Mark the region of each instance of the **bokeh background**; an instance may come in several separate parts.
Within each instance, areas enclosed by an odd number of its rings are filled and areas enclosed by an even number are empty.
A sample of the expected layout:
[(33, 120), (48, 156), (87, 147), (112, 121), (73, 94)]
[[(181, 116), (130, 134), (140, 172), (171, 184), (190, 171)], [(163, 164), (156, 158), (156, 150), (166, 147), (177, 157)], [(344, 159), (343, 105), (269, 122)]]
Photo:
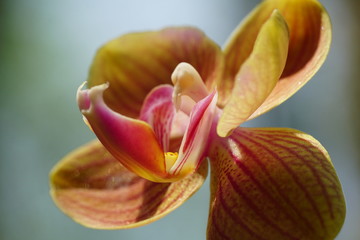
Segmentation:
[[(76, 88), (86, 79), (88, 68), (96, 49), (107, 41), (126, 32), (157, 29), (170, 25), (193, 25), (199, 27), (221, 46), (240, 20), (260, 1), (238, 0), (183, 0), (153, 1), (137, 0), (128, 1), (32, 0), (1, 0), (0, 5), (0, 171), (0, 240), (15, 240), (34, 239), (38, 240), (77, 239), (130, 239), (205, 239), (205, 234), (208, 204), (208, 183), (195, 196), (174, 212), (159, 221), (138, 229), (107, 231), (87, 229), (75, 223), (56, 208), (49, 196), (48, 174), (53, 165), (68, 152), (94, 138), (92, 134), (83, 123), (75, 101)], [(347, 219), (337, 240), (360, 240), (360, 162), (358, 146), (360, 142), (359, 120), (360, 82), (360, 57), (359, 0), (322, 0), (328, 10), (333, 22), (333, 44), (328, 59), (314, 79), (288, 101), (269, 113), (246, 124), (250, 126), (267, 126), (292, 127), (309, 133), (319, 140), (328, 150), (342, 182), (347, 202)]]

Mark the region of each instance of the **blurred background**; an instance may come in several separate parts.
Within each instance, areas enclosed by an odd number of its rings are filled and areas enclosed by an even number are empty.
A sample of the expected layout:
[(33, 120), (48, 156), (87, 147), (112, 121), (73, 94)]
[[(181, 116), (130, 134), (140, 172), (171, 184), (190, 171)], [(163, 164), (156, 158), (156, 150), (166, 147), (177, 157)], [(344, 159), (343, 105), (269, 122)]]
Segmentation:
[[(163, 219), (138, 229), (107, 231), (87, 229), (74, 222), (57, 209), (49, 196), (48, 174), (53, 165), (68, 152), (94, 138), (83, 122), (75, 101), (76, 88), (87, 78), (88, 67), (97, 48), (112, 38), (131, 31), (153, 30), (172, 25), (193, 25), (200, 28), (221, 46), (240, 21), (259, 1), (239, 0), (201, 0), (163, 1), (159, 0), (145, 1), (137, 0), (127, 1), (65, 0), (61, 1), (47, 0), (1, 0), (0, 8), (0, 155), (0, 240), (15, 240), (34, 239), (38, 240), (83, 239), (126, 239), (205, 239), (208, 204), (208, 183), (184, 205)], [(251, 122), (247, 126), (271, 126), (295, 128), (311, 134), (323, 144), (331, 155), (339, 177), (342, 183), (347, 203), (347, 219), (337, 240), (360, 240), (360, 162), (358, 145), (360, 141), (359, 117), (360, 85), (360, 57), (359, 0), (345, 1), (321, 0), (329, 12), (333, 23), (333, 44), (328, 59), (314, 78), (292, 98), (274, 110)]]

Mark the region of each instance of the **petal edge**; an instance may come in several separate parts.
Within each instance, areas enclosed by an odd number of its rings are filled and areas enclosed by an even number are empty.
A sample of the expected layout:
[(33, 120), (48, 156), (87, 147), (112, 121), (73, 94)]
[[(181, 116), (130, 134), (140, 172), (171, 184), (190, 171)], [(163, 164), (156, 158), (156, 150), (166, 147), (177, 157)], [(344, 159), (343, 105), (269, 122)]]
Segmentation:
[(130, 172), (125, 168), (107, 152), (100, 142), (96, 140), (77, 149), (62, 159), (53, 169), (50, 174), (50, 181), (51, 187), (50, 194), (57, 206), (67, 215), (75, 221), (89, 228), (104, 229), (121, 229), (132, 228), (148, 224), (166, 215), (178, 207), (196, 192), (202, 185), (207, 175), (207, 161), (202, 165), (196, 173), (180, 181), (173, 183), (155, 183), (142, 178)]

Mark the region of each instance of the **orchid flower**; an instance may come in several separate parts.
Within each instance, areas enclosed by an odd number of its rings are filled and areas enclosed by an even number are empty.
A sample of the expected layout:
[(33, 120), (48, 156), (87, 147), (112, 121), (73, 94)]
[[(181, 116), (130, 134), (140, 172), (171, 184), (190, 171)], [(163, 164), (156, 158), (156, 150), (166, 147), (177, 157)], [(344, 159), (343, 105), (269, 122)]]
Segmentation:
[(189, 27), (173, 27), (154, 32), (131, 33), (110, 41), (98, 51), (92, 64), (86, 89), (81, 85), (77, 94), (78, 104), (85, 121), (98, 139), (75, 150), (62, 159), (51, 172), (51, 196), (59, 208), (77, 222), (91, 228), (104, 229), (120, 229), (136, 227), (150, 223), (164, 216), (182, 204), (198, 190), (205, 181), (210, 164), (211, 192), (207, 234), (207, 239), (334, 239), (340, 230), (345, 217), (345, 202), (340, 183), (327, 151), (320, 143), (308, 134), (289, 128), (244, 128), (241, 124), (270, 110), (289, 98), (313, 76), (325, 60), (331, 42), (331, 27), (329, 17), (323, 6), (317, 0), (265, 0), (257, 6), (235, 30), (222, 49), (198, 29)]

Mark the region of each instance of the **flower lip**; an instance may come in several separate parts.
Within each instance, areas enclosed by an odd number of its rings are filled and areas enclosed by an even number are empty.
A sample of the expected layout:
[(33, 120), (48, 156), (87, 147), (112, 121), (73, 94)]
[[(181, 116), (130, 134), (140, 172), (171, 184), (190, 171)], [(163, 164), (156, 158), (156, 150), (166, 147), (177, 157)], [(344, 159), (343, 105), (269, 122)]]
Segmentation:
[[(201, 163), (207, 144), (202, 139), (207, 138), (209, 134), (213, 119), (216, 111), (217, 94), (216, 89), (209, 95), (201, 78), (193, 67), (186, 63), (181, 63), (175, 70), (173, 74), (174, 88), (168, 85), (164, 85), (154, 88), (145, 99), (140, 115), (140, 119), (149, 123), (155, 132), (159, 142), (162, 143), (165, 159), (166, 170), (169, 175), (178, 179), (182, 178), (195, 171)], [(183, 112), (189, 119), (189, 123), (184, 131), (180, 146), (178, 150), (174, 152), (169, 152), (167, 147), (172, 128), (174, 127), (173, 123), (177, 121), (176, 117)], [(184, 102), (183, 100), (177, 112), (171, 110), (175, 110), (174, 97), (179, 96), (188, 100), (190, 112), (184, 112)]]
[[(78, 104), (81, 111), (91, 128), (108, 151), (126, 167), (140, 176), (152, 181), (159, 182), (171, 182), (179, 180), (196, 171), (203, 159), (203, 155), (207, 145), (202, 139), (207, 138), (209, 134), (211, 126), (215, 113), (217, 98), (217, 94), (216, 90), (199, 101), (194, 104), (189, 115), (189, 124), (185, 130), (178, 153), (171, 154), (169, 147), (169, 143), (171, 135), (171, 130), (174, 117), (178, 115), (175, 110), (173, 100), (173, 87), (169, 85), (162, 85), (155, 88), (146, 98), (140, 115), (140, 119), (133, 119), (122, 115), (112, 110), (105, 102), (102, 94), (109, 88), (109, 83), (104, 84), (95, 86), (88, 89), (82, 90), (83, 84), (80, 87), (77, 94)], [(192, 93), (194, 92), (188, 91), (185, 93)]]

